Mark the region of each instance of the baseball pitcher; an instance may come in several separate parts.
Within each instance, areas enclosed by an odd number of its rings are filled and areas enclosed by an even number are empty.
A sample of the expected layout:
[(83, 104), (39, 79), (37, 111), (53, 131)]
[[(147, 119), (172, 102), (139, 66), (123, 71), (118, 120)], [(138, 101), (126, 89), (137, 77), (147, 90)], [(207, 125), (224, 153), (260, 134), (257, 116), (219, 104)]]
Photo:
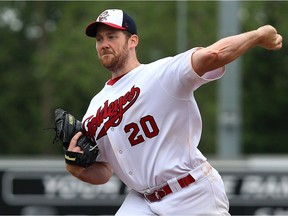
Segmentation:
[[(109, 181), (110, 177), (115, 174), (131, 189), (116, 215), (229, 215), (229, 204), (226, 196), (222, 179), (218, 172), (208, 162), (206, 157), (199, 151), (198, 146), (201, 137), (202, 123), (200, 113), (193, 93), (202, 85), (222, 77), (225, 72), (225, 65), (239, 57), (253, 47), (260, 47), (271, 50), (279, 50), (282, 46), (282, 38), (272, 26), (266, 25), (252, 31), (224, 38), (207, 47), (196, 47), (174, 56), (164, 58), (148, 64), (143, 64), (138, 61), (136, 51), (139, 39), (135, 22), (127, 13), (119, 9), (108, 9), (101, 13), (96, 20), (89, 24), (86, 29), (86, 35), (95, 39), (98, 57), (104, 67), (111, 72), (111, 79), (106, 82), (102, 90), (93, 97), (82, 120), (81, 130), (74, 131), (66, 150), (67, 170), (73, 175), (83, 181), (93, 184), (103, 184)], [(88, 151), (84, 149), (81, 143), (83, 135), (91, 143), (83, 145)], [(74, 159), (79, 162), (71, 163)]]

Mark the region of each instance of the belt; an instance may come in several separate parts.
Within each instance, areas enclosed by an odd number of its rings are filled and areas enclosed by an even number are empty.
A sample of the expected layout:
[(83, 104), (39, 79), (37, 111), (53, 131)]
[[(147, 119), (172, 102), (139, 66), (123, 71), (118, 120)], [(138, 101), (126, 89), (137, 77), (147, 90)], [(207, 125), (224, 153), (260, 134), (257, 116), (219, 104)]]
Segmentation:
[[(154, 202), (159, 201), (164, 197), (172, 193), (172, 189), (170, 188), (169, 184), (167, 184), (162, 187), (156, 190), (151, 193), (145, 193), (143, 194), (146, 199), (151, 202)], [(195, 180), (191, 175), (187, 175), (186, 177), (181, 178), (177, 180), (179, 184), (181, 187), (182, 188), (186, 187), (191, 184), (195, 182)]]

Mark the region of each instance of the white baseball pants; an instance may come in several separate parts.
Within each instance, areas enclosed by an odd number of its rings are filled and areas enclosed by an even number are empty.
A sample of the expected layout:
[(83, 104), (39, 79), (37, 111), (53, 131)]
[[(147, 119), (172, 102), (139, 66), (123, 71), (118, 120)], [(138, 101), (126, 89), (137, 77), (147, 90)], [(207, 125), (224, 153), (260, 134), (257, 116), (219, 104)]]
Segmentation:
[(171, 215), (175, 216), (186, 215), (196, 216), (197, 215), (202, 216), (207, 215), (211, 216), (215, 215), (220, 216), (230, 216), (229, 212), (229, 203), (225, 191), (224, 185), (221, 177), (217, 171), (213, 167), (210, 173), (201, 178), (187, 187), (181, 189), (181, 190), (166, 196), (161, 200), (156, 202), (151, 203), (145, 199), (143, 195), (133, 190), (130, 191), (127, 196), (122, 205), (115, 215), (119, 216), (154, 215)]

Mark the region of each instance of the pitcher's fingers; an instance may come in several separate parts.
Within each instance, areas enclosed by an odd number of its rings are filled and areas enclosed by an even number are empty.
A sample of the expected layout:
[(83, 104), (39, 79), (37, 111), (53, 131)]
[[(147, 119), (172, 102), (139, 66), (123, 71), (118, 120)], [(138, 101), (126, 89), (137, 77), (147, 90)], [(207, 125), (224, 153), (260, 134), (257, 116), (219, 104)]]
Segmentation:
[(276, 42), (279, 46), (281, 44), (282, 46), (282, 43), (283, 39), (281, 35), (277, 34), (277, 37)]
[(70, 142), (68, 150), (71, 151), (75, 148), (78, 140), (82, 134), (82, 132), (79, 132), (75, 134), (72, 138)]

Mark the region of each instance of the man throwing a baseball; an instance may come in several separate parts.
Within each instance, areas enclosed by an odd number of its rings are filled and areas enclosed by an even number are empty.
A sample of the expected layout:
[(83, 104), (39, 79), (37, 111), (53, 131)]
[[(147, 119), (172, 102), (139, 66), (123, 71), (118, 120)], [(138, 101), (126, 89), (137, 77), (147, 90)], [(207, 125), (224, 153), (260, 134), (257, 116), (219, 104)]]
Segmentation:
[[(118, 9), (108, 9), (101, 13), (96, 20), (87, 26), (86, 35), (95, 39), (98, 56), (103, 66), (111, 72), (111, 79), (105, 83), (104, 87), (91, 101), (82, 121), (82, 126), (87, 136), (98, 144), (99, 153), (95, 162), (86, 168), (75, 165), (67, 164), (67, 170), (73, 175), (83, 181), (93, 184), (103, 184), (109, 181), (114, 172), (131, 190), (116, 215), (229, 215), (229, 205), (222, 180), (219, 174), (209, 163), (204, 155), (199, 151), (198, 146), (201, 137), (202, 123), (199, 111), (193, 94), (196, 89), (204, 84), (222, 77), (225, 72), (225, 65), (236, 59), (252, 48), (259, 47), (270, 50), (279, 50), (282, 46), (282, 38), (273, 26), (267, 25), (252, 31), (224, 38), (207, 47), (196, 47), (174, 56), (164, 58), (148, 64), (142, 64), (137, 60), (136, 50), (139, 40), (135, 23), (131, 17), (123, 11)], [(69, 151), (76, 152), (83, 151), (76, 144), (82, 132), (78, 132), (72, 139), (69, 146)]]

